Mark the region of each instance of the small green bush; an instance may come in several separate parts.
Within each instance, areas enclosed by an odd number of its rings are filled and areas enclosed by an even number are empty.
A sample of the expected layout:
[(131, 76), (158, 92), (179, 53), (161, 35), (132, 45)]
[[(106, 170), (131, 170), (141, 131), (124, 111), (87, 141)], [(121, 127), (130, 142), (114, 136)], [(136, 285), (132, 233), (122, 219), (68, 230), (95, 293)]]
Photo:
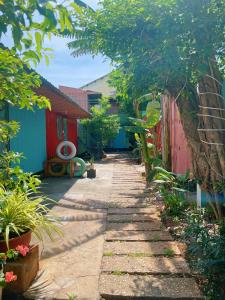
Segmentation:
[(220, 300), (225, 299), (225, 222), (223, 219), (220, 223), (214, 224), (208, 224), (204, 217), (203, 213), (196, 211), (192, 212), (188, 215), (187, 220), (188, 224), (185, 230), (184, 235), (185, 239), (188, 244), (188, 253), (190, 260), (191, 265), (202, 275), (203, 279), (203, 287), (205, 294), (207, 300)]

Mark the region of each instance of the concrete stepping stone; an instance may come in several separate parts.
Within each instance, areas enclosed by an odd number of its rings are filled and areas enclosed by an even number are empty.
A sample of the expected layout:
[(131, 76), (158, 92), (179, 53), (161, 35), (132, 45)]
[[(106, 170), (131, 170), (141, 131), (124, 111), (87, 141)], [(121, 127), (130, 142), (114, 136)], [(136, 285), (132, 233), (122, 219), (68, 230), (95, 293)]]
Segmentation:
[(167, 300), (171, 299), (184, 300), (202, 300), (203, 298), (197, 285), (193, 278), (172, 278), (153, 276), (125, 275), (124, 276), (110, 275), (104, 274), (100, 276), (100, 292), (101, 296), (105, 299), (127, 299), (131, 300), (138, 299), (146, 299), (153, 300), (162, 299)]
[(104, 256), (102, 260), (102, 264), (101, 268), (102, 272), (116, 272), (120, 273), (139, 274), (153, 274), (151, 275), (158, 274), (190, 274), (190, 270), (185, 260), (181, 257), (170, 258), (162, 257), (141, 257), (119, 256)]
[(152, 222), (145, 222), (127, 223), (108, 223), (107, 228), (107, 230), (116, 231), (156, 231), (164, 229), (164, 228), (163, 224), (159, 221), (156, 221)]
[(159, 208), (158, 210), (156, 206), (151, 206), (153, 207), (145, 208), (123, 208), (125, 209), (118, 208), (114, 208), (108, 209), (108, 214), (155, 214), (159, 213)]
[(123, 201), (125, 202), (118, 201), (114, 201), (112, 202), (108, 202), (107, 205), (108, 208), (145, 208), (148, 204), (149, 203), (144, 203), (141, 201)]
[(107, 231), (105, 235), (105, 240), (108, 241), (155, 241), (153, 242), (162, 241), (172, 241), (173, 239), (171, 235), (166, 231)]
[(110, 222), (138, 222), (149, 221), (160, 220), (160, 218), (159, 214), (125, 214), (126, 215), (120, 214), (122, 215), (108, 215), (107, 217), (107, 221)]
[(152, 256), (165, 255), (181, 255), (181, 251), (179, 250), (177, 242), (106, 242), (104, 245), (104, 255), (108, 256), (112, 255), (129, 255), (132, 257)]

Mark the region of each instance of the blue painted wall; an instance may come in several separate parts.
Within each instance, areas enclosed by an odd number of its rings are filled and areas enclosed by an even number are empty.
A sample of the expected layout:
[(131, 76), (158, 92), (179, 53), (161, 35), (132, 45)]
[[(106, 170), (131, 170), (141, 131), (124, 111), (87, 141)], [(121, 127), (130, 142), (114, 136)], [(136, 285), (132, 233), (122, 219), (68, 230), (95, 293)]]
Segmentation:
[(10, 107), (9, 110), (9, 120), (14, 120), (19, 122), (21, 127), (19, 132), (15, 137), (11, 139), (10, 144), (10, 150), (17, 152), (22, 152), (26, 159), (21, 159), (21, 166), (24, 171), (30, 172), (34, 173), (43, 170), (43, 164), (46, 159), (46, 124), (45, 109), (41, 110), (37, 109), (33, 112), (25, 109), (21, 109)]
[(111, 142), (110, 147), (114, 149), (128, 149), (129, 147), (129, 142), (128, 138), (126, 134), (125, 128), (122, 127), (119, 132), (115, 139)]

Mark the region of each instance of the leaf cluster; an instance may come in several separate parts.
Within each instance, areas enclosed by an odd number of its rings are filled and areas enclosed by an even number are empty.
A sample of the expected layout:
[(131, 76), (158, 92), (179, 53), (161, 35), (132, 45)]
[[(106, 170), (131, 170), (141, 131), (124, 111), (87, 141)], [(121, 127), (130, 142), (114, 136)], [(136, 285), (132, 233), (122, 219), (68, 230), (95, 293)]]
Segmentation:
[(133, 96), (141, 95), (150, 90), (160, 92), (166, 89), (175, 94), (186, 84), (195, 84), (198, 78), (208, 73), (208, 59), (215, 59), (219, 62), (224, 60), (224, 25), (225, 5), (224, 0), (156, 0), (102, 0), (100, 9), (95, 12), (88, 10), (77, 15), (78, 27), (74, 34), (75, 40), (69, 44), (73, 54), (78, 55), (89, 53), (94, 54), (101, 53), (123, 68), (129, 76), (129, 86), (133, 86)]
[(53, 238), (52, 232), (54, 231), (60, 234), (60, 231), (53, 221), (56, 220), (53, 216), (49, 215), (49, 210), (47, 204), (43, 204), (44, 198), (40, 196), (31, 196), (32, 191), (24, 192), (19, 189), (15, 189), (11, 191), (7, 191), (1, 187), (0, 192), (0, 236), (5, 240), (8, 246), (9, 239), (14, 236), (20, 235), (30, 230), (34, 232), (39, 239), (42, 239), (43, 235), (43, 232), (47, 233), (49, 237)]
[(187, 216), (187, 220), (188, 224), (185, 230), (184, 237), (188, 244), (188, 253), (190, 260), (191, 265), (202, 275), (204, 282), (204, 289), (205, 295), (207, 300), (216, 300), (223, 299), (225, 292), (225, 269), (224, 265), (225, 261), (225, 225), (224, 220), (217, 224), (208, 224), (205, 219), (204, 212), (198, 211), (191, 211)]
[(110, 103), (108, 98), (102, 98), (99, 104), (91, 108), (92, 118), (83, 120), (81, 122), (82, 125), (85, 126), (91, 136), (93, 140), (98, 141), (96, 142), (102, 146), (103, 146), (107, 145), (118, 133), (120, 128), (120, 124), (119, 119), (117, 115), (111, 114), (108, 113), (110, 108)]

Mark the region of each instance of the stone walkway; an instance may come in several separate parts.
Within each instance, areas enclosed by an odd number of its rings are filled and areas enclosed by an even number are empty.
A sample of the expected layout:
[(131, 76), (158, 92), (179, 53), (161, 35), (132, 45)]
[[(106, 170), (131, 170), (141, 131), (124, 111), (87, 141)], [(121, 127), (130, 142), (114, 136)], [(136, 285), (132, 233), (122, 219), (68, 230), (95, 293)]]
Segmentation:
[(197, 284), (190, 274), (189, 268), (181, 254), (177, 242), (173, 241), (171, 235), (166, 231), (161, 222), (158, 209), (153, 199), (145, 188), (144, 181), (134, 164), (122, 155), (112, 155), (103, 162), (96, 164), (97, 170), (97, 179), (89, 179), (49, 178), (45, 183), (44, 189), (47, 194), (58, 201), (58, 205), (53, 208), (53, 212), (61, 218), (61, 227), (64, 234), (62, 238), (52, 242), (46, 238), (41, 248), (41, 270), (39, 276), (26, 295), (29, 299), (68, 299), (68, 295), (76, 296), (75, 300), (124, 299), (202, 299)]
[(105, 234), (105, 239), (99, 287), (101, 295), (103, 299), (202, 299), (200, 292), (196, 283), (190, 274), (190, 270), (179, 249), (178, 244), (165, 229), (162, 224), (160, 218), (159, 210), (154, 202), (149, 203), (149, 193), (145, 189), (145, 185), (134, 165), (125, 159), (121, 159), (114, 165), (113, 174), (113, 187), (110, 199), (110, 204), (107, 213), (107, 230)]

